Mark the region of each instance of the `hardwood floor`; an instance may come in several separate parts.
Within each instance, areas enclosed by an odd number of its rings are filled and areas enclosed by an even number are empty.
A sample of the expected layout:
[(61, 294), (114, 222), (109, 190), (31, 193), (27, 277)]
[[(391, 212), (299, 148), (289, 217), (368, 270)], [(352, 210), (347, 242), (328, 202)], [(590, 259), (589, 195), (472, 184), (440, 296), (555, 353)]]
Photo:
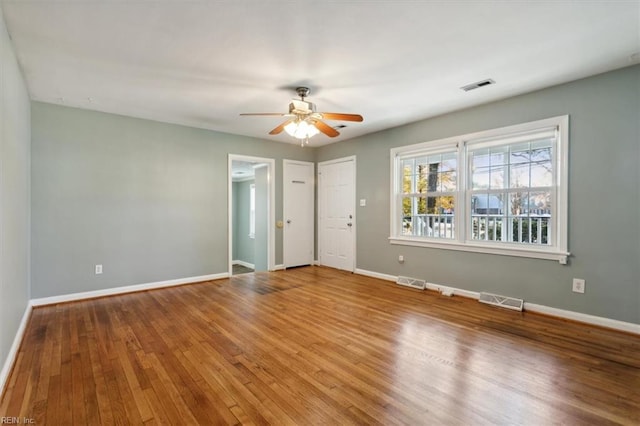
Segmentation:
[(241, 274), (254, 272), (254, 269), (246, 267), (242, 265), (237, 264), (233, 264), (235, 265), (232, 265), (232, 275), (237, 275)]
[(34, 309), (8, 387), (0, 402), (0, 415), (33, 419), (36, 424), (307, 424), (464, 424), (591, 425), (640, 423), (640, 337), (528, 313), (515, 312), (483, 305), (473, 300), (408, 289), (388, 282), (320, 267), (308, 267), (286, 271), (240, 275), (222, 280)]

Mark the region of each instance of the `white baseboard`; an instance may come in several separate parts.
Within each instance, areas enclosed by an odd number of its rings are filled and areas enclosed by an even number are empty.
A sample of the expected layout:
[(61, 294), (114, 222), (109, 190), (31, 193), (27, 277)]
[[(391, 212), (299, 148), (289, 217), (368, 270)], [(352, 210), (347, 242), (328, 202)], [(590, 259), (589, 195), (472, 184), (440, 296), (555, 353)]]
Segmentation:
[(398, 277), (386, 274), (360, 269), (356, 268), (353, 272), (357, 274), (389, 281), (396, 282)]
[(640, 335), (640, 324), (635, 324), (607, 318), (571, 311), (525, 302), (524, 307), (525, 311), (535, 312), (580, 322), (618, 330)]
[[(540, 313), (560, 318), (622, 331), (640, 335), (640, 324), (631, 323), (587, 314), (555, 308), (542, 305), (524, 302), (524, 311)], [(480, 293), (443, 285), (431, 283), (426, 283), (426, 289), (441, 292), (449, 292), (454, 295), (458, 295), (475, 299), (479, 299)], [(396, 276), (370, 271), (359, 269), (353, 271), (358, 274), (389, 281), (396, 282), (398, 277)]]
[(238, 265), (246, 267), (246, 268), (255, 269), (255, 265), (251, 263), (240, 260), (233, 260), (232, 263), (234, 265)]
[(426, 285), (426, 289), (436, 291), (442, 293), (447, 293), (451, 295), (456, 295), (474, 299), (480, 299), (480, 293), (456, 288), (433, 283), (428, 283), (427, 281)]
[(21, 342), (22, 342), (28, 321), (32, 310), (32, 305), (29, 301), (27, 305), (12, 344), (8, 353), (1, 371), (0, 372), (0, 396), (4, 393), (5, 388), (8, 384), (7, 380), (17, 357)]
[(77, 293), (41, 298), (35, 299), (31, 299), (31, 306), (40, 306), (94, 298), (140, 291), (149, 290), (186, 284), (221, 279), (230, 277), (228, 273), (215, 274), (163, 281), (128, 286), (116, 287), (107, 289)]
[(279, 264), (274, 266), (273, 271), (285, 270), (285, 268), (284, 264)]

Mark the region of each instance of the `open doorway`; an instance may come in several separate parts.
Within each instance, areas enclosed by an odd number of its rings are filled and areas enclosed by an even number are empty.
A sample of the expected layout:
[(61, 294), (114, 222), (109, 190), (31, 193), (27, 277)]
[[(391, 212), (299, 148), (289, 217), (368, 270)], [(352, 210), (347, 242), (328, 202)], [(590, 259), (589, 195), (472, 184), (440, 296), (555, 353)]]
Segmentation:
[(273, 178), (275, 165), (275, 161), (271, 159), (238, 155), (229, 155), (229, 275), (235, 275), (248, 272), (273, 270), (275, 262), (274, 258), (275, 246), (274, 240), (273, 219), (275, 215), (275, 194)]

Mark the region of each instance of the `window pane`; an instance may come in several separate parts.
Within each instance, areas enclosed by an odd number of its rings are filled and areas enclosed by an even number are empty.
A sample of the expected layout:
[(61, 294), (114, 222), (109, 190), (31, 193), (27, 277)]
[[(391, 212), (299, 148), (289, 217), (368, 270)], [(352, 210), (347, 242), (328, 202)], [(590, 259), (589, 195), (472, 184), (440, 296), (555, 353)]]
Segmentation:
[(428, 171), (428, 166), (423, 163), (417, 165), (417, 169), (416, 184), (415, 192), (420, 193), (425, 193), (427, 189)]
[(441, 187), (442, 191), (455, 191), (457, 186), (456, 181), (457, 177), (455, 171), (451, 171), (453, 172), (443, 172), (441, 175)]
[(528, 202), (529, 192), (517, 192), (515, 193), (510, 193), (508, 197), (508, 216), (517, 216), (526, 215), (528, 211)]
[(494, 215), (503, 215), (503, 194), (476, 194), (471, 197), (471, 209), (473, 215), (485, 215), (489, 214)]
[(442, 164), (441, 171), (445, 172), (450, 171), (455, 171), (457, 168), (457, 155), (454, 151), (453, 153), (448, 153), (442, 154)]
[(505, 184), (504, 179), (505, 171), (505, 167), (501, 165), (502, 166), (492, 166), (490, 173), (490, 189), (500, 189), (504, 188)]
[(413, 177), (414, 179), (413, 172), (413, 167), (412, 163), (408, 163), (407, 160), (403, 160), (403, 185), (402, 190), (403, 194), (408, 194), (413, 192), (412, 187)]
[(472, 189), (476, 190), (479, 189), (488, 189), (490, 186), (490, 167), (480, 167), (472, 170)]
[(472, 157), (470, 162), (473, 169), (480, 168), (488, 167), (490, 165), (489, 156), (489, 148), (481, 149), (472, 151), (471, 157)]
[(471, 152), (471, 158), (470, 162), (472, 166), (471, 175), (472, 189), (477, 189), (502, 188), (504, 185), (504, 172), (503, 165), (505, 161), (505, 155), (506, 149), (502, 147), (496, 148), (488, 148), (475, 150)]
[(402, 234), (406, 236), (421, 236), (439, 238), (454, 238), (454, 196), (436, 196), (434, 197), (403, 197), (402, 204), (403, 217), (402, 222)]
[(501, 194), (474, 194), (471, 198), (471, 240), (503, 241), (503, 214), (504, 196)]
[(525, 243), (530, 244), (549, 244), (550, 240), (549, 227), (549, 221), (551, 217), (551, 191), (543, 191), (541, 192), (525, 192), (513, 193), (509, 195), (509, 225), (511, 229), (509, 236), (511, 242)]
[(510, 165), (510, 188), (528, 188), (530, 185), (530, 164), (528, 163), (517, 165)]
[(530, 161), (530, 144), (527, 142), (521, 143), (515, 144), (510, 146), (510, 164), (514, 164), (527, 163)]
[(531, 192), (529, 200), (529, 215), (551, 215), (551, 191), (543, 191), (541, 192)]
[(532, 163), (531, 168), (531, 187), (551, 187), (553, 183), (552, 170), (552, 165), (551, 161), (542, 161), (540, 162)]
[(507, 157), (508, 147), (494, 147), (490, 149), (490, 164), (493, 166), (499, 165), (503, 165), (507, 163)]
[(456, 181), (457, 153), (452, 151), (451, 153), (437, 154), (426, 156), (418, 156), (413, 158), (401, 160), (401, 166), (403, 169), (402, 194), (424, 194), (445, 191), (455, 191), (457, 185)]

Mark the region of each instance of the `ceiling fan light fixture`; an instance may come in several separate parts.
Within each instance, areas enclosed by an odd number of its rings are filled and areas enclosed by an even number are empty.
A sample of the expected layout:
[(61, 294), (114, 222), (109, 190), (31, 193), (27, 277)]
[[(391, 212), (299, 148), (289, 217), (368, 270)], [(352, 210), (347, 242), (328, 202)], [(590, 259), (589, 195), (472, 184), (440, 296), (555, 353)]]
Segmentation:
[(304, 120), (298, 121), (293, 121), (288, 124), (283, 129), (291, 136), (298, 139), (308, 139), (318, 134), (319, 132), (315, 125)]
[(328, 125), (325, 120), (334, 120), (356, 122), (363, 122), (363, 117), (358, 114), (353, 114), (330, 112), (316, 112), (316, 108), (314, 104), (305, 100), (310, 90), (306, 87), (298, 87), (296, 90), (301, 99), (293, 99), (289, 105), (289, 113), (241, 113), (240, 116), (281, 116), (289, 118), (274, 128), (268, 133), (271, 135), (278, 135), (284, 130), (289, 135), (301, 141), (301, 145), (308, 144), (310, 138), (320, 133), (332, 138), (336, 137), (340, 135), (336, 127)]

